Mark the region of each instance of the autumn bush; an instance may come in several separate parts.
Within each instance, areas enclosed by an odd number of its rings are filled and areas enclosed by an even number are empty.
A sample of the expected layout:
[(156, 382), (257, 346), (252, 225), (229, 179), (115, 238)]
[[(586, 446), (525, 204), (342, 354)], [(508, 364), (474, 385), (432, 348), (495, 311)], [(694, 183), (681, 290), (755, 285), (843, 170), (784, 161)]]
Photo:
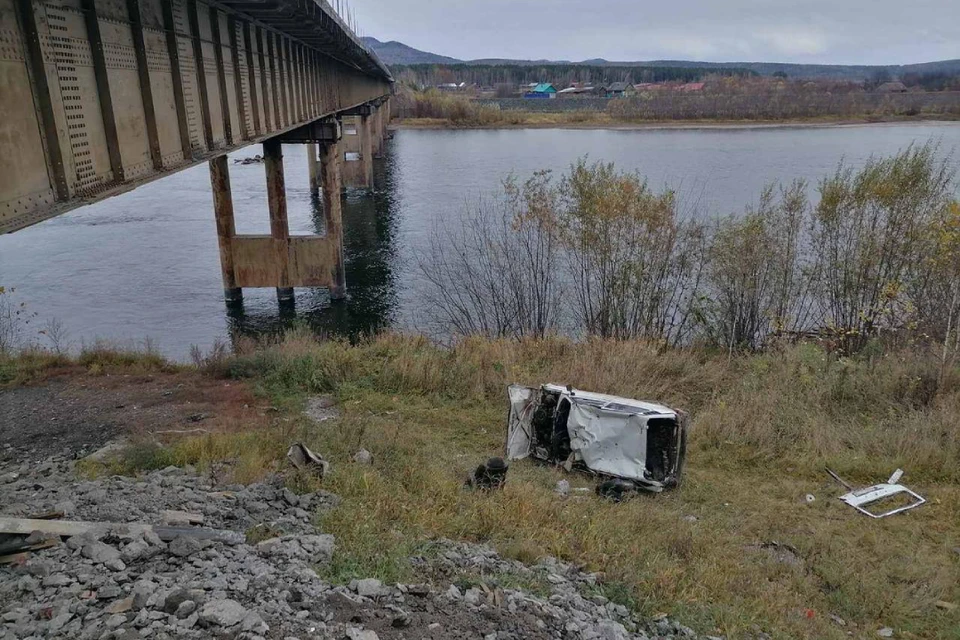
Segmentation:
[(432, 318), (440, 333), (497, 337), (543, 336), (549, 333), (648, 340), (665, 347), (701, 344), (730, 351), (760, 351), (776, 341), (818, 340), (837, 353), (856, 353), (876, 341), (888, 346), (938, 343), (943, 369), (956, 361), (960, 347), (957, 317), (960, 309), (960, 217), (953, 166), (933, 143), (910, 147), (890, 157), (871, 158), (858, 170), (843, 164), (817, 184), (819, 199), (811, 204), (805, 182), (767, 188), (755, 206), (738, 215), (713, 217), (683, 207), (680, 195), (669, 189), (653, 190), (640, 174), (618, 171), (613, 164), (580, 160), (559, 178), (542, 171), (523, 183), (508, 178), (501, 196), (484, 201), (458, 226), (444, 226), (420, 266), (430, 291)]

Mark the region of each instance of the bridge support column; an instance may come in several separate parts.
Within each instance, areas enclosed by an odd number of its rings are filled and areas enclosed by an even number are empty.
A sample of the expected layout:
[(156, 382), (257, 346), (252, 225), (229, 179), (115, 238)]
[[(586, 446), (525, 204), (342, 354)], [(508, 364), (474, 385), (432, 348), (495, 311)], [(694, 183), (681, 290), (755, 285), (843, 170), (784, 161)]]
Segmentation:
[(213, 196), (223, 284), (225, 299), (228, 305), (243, 305), (242, 289), (237, 286), (234, 267), (233, 250), (233, 240), (236, 234), (234, 213), (227, 156), (223, 154), (209, 161), (209, 167)]
[(346, 298), (346, 280), (344, 267), (342, 205), (341, 153), (339, 144), (334, 142), (320, 144), (320, 176), (327, 241), (333, 245), (332, 255), (334, 259), (331, 269), (332, 283), (329, 289), (331, 300), (340, 300)]
[(294, 297), (294, 290), (289, 284), (289, 229), (281, 145), (280, 140), (272, 139), (263, 143), (271, 237), (274, 241), (275, 255), (278, 276), (277, 297), (281, 304), (292, 304)]
[(363, 186), (369, 189), (374, 188), (373, 179), (373, 129), (372, 120), (373, 116), (365, 115), (360, 118), (359, 130), (361, 141), (360, 160), (362, 164), (362, 174)]
[(376, 106), (371, 117), (371, 126), (373, 137), (372, 141), (373, 153), (374, 158), (381, 158), (383, 151), (383, 132), (381, 108)]
[(320, 170), (317, 152), (317, 145), (313, 143), (306, 144), (309, 181), (309, 186), (311, 193), (317, 193), (320, 186)]

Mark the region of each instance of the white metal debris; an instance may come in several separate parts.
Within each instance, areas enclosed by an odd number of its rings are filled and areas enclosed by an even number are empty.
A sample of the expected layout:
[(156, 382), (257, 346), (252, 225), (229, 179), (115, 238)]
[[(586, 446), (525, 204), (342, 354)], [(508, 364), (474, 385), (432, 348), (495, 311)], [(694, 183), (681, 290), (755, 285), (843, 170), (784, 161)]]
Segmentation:
[[(827, 472), (835, 479), (852, 491), (842, 495), (839, 499), (864, 514), (877, 519), (889, 516), (915, 508), (927, 502), (924, 498), (910, 489), (900, 484), (899, 481), (903, 474), (902, 469), (897, 469), (886, 482), (856, 490), (850, 485), (844, 481), (834, 472), (828, 469)], [(908, 500), (907, 504), (889, 510), (877, 512), (870, 510), (871, 505), (875, 506), (882, 501), (893, 498), (900, 495)]]

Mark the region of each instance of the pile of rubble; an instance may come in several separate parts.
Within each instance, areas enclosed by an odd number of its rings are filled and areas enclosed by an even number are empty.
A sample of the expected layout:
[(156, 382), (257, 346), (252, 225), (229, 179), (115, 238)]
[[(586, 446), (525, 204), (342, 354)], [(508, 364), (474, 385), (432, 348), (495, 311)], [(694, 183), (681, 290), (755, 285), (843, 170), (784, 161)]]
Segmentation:
[[(337, 586), (325, 582), (316, 571), (333, 559), (335, 538), (317, 532), (311, 523), (317, 511), (335, 506), (337, 497), (321, 492), (298, 496), (283, 487), (280, 477), (247, 486), (218, 486), (210, 477), (171, 467), (135, 478), (115, 477), (79, 482), (71, 461), (62, 459), (0, 470), (0, 520), (44, 515), (86, 522), (110, 522), (74, 535), (30, 534), (31, 551), (0, 558), (0, 639), (82, 638), (129, 639), (138, 638), (306, 638), (368, 640), (395, 638), (483, 638), (487, 640), (542, 638), (625, 639), (695, 637), (695, 633), (662, 617), (655, 621), (639, 621), (625, 607), (607, 601), (595, 588), (598, 576), (550, 559), (532, 567), (501, 558), (490, 548), (447, 541), (436, 542), (435, 553), (410, 559), (420, 574), (437, 577), (437, 584), (385, 585), (372, 578)], [(498, 586), (496, 576), (508, 574), (543, 578), (552, 595), (541, 598), (519, 590)], [(273, 537), (257, 542), (243, 535), (259, 526)], [(462, 576), (482, 576), (468, 587)]]

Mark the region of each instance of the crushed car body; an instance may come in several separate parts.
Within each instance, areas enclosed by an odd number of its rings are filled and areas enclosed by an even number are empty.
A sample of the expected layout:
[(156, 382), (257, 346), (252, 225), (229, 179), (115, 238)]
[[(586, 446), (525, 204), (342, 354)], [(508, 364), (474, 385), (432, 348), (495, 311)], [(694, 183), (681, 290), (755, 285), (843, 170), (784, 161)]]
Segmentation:
[(656, 492), (679, 485), (686, 452), (687, 414), (661, 405), (631, 399), (583, 391), (554, 384), (545, 384), (538, 388), (512, 385), (508, 388), (510, 406), (506, 451), (507, 460), (514, 460), (528, 457), (563, 466), (569, 471), (575, 468), (608, 477), (631, 481), (638, 489)]

